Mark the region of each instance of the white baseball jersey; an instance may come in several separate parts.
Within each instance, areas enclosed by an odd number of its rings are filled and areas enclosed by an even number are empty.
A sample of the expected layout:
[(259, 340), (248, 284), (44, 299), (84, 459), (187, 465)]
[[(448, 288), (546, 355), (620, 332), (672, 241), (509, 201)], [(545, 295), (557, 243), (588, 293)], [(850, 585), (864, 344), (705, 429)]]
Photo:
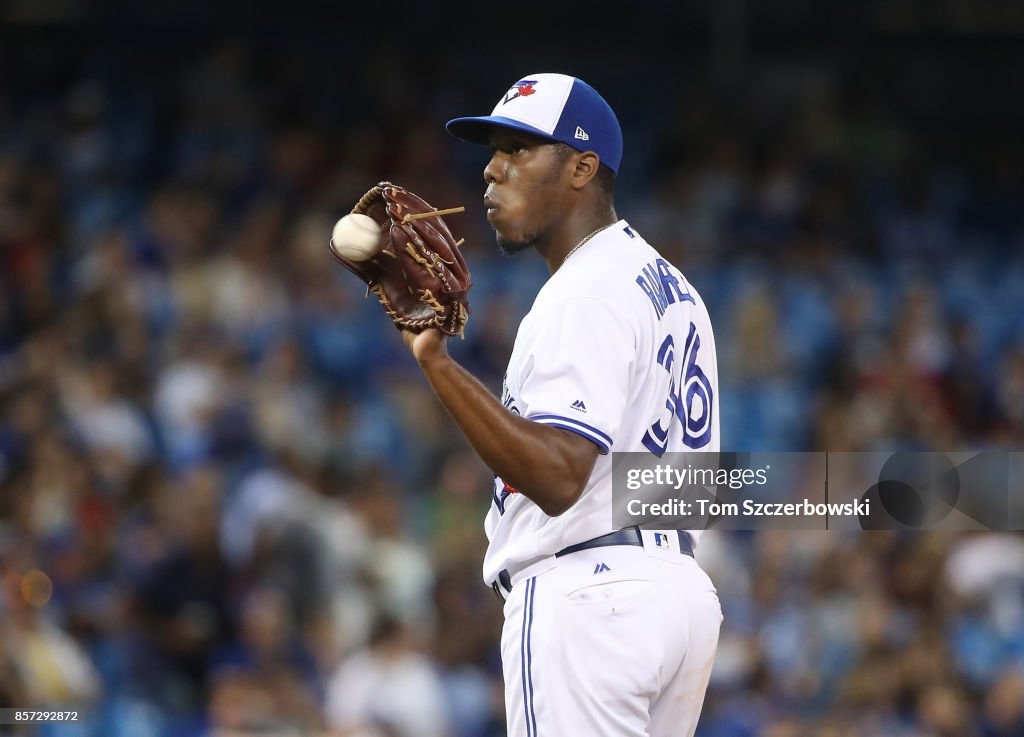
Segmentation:
[(528, 419), (577, 433), (598, 445), (601, 453), (580, 499), (560, 517), (549, 517), (534, 503), (496, 477), (485, 529), (490, 542), (483, 566), (483, 580), (489, 584), (506, 568), (511, 574), (551, 557), (563, 548), (612, 531), (612, 451), (652, 452), (659, 456), (666, 452), (719, 451), (719, 417), (716, 350), (710, 320), (703, 300), (681, 274), (623, 220), (603, 230), (569, 257), (543, 286), (519, 328), (504, 383), (502, 401), (508, 409)]

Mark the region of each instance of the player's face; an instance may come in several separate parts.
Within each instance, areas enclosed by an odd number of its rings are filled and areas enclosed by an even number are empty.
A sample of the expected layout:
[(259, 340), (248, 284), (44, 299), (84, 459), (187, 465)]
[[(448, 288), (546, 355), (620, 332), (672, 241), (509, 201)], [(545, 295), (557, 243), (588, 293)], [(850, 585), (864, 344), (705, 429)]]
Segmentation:
[(536, 245), (563, 211), (562, 202), (570, 188), (567, 183), (569, 168), (554, 146), (548, 141), (537, 136), (508, 129), (495, 128), (491, 135), (492, 158), (484, 170), (484, 178), (487, 186), (484, 198), (488, 220), (496, 232), (498, 246), (502, 253), (509, 255)]

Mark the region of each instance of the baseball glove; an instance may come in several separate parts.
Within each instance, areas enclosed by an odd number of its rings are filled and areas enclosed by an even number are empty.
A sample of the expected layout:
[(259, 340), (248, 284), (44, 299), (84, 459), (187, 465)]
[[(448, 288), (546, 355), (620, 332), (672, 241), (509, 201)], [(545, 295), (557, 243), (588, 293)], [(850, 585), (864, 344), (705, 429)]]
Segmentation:
[(368, 215), (380, 224), (385, 238), (381, 250), (368, 260), (356, 262), (339, 255), (331, 242), (331, 254), (344, 266), (365, 282), (398, 328), (419, 332), (434, 327), (451, 336), (462, 334), (469, 315), (468, 293), (471, 286), (470, 272), (459, 250), (459, 245), (441, 216), (412, 217), (438, 210), (407, 189), (385, 181), (371, 188), (356, 204), (351, 212)]

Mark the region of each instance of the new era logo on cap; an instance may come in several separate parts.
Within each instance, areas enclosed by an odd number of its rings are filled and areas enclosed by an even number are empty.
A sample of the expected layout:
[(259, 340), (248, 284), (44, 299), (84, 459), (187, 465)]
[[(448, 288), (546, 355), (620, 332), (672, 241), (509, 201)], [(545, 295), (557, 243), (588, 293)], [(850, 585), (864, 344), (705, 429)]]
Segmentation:
[(542, 73), (529, 75), (514, 83), (499, 100), (489, 116), (455, 118), (447, 123), (447, 130), (455, 136), (474, 143), (489, 144), (489, 131), (494, 126), (516, 129), (566, 144), (580, 151), (594, 151), (603, 163), (617, 173), (622, 158), (622, 136), (617, 118), (608, 103), (591, 87), (580, 79), (562, 74)]

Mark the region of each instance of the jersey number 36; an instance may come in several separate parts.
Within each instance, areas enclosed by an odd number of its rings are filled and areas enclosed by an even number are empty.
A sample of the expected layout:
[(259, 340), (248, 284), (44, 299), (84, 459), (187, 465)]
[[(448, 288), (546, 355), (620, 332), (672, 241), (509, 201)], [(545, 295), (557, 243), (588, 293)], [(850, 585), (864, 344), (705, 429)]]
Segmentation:
[(678, 374), (674, 372), (675, 348), (673, 336), (668, 334), (658, 350), (657, 361), (670, 375), (669, 394), (665, 404), (667, 415), (652, 424), (645, 434), (642, 441), (645, 447), (656, 456), (661, 457), (669, 446), (668, 437), (672, 428), (674, 419), (678, 419), (683, 431), (683, 443), (690, 448), (701, 448), (710, 442), (712, 430), (712, 407), (714, 399), (714, 391), (710, 381), (697, 363), (700, 341), (695, 325), (691, 322)]

